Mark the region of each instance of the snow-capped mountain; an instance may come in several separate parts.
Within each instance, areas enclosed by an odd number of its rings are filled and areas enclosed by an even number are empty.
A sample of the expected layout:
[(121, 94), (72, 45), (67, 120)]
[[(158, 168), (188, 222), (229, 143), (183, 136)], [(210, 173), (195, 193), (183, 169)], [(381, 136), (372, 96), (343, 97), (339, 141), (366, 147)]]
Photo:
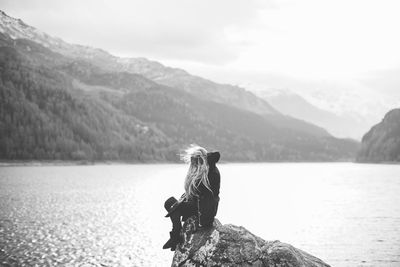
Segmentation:
[(284, 114), (302, 119), (313, 123), (326, 129), (335, 136), (347, 138), (361, 139), (362, 135), (369, 129), (370, 124), (357, 114), (353, 115), (347, 114), (336, 114), (333, 112), (316, 106), (307, 101), (306, 99), (299, 95), (286, 90), (284, 91), (276, 90), (275, 92), (267, 91), (258, 92), (259, 96), (265, 99), (275, 108)]
[(9, 16), (4, 12), (0, 10), (0, 32), (4, 33), (8, 35), (14, 39), (22, 38), (31, 40), (44, 46), (56, 52), (70, 56), (89, 58), (94, 58), (98, 57), (103, 58), (111, 58), (112, 56), (108, 53), (103, 50), (81, 45), (70, 44), (57, 37), (51, 36), (25, 23), (21, 19), (17, 19)]
[(358, 85), (352, 84), (319, 83), (308, 87), (304, 87), (299, 83), (296, 90), (271, 88), (264, 90), (256, 90), (256, 94), (268, 101), (272, 106), (282, 113), (317, 124), (326, 129), (335, 136), (340, 137), (361, 140), (362, 136), (375, 124), (380, 121), (387, 110), (396, 107), (398, 101), (389, 98), (384, 95), (373, 91), (368, 88), (362, 88)]

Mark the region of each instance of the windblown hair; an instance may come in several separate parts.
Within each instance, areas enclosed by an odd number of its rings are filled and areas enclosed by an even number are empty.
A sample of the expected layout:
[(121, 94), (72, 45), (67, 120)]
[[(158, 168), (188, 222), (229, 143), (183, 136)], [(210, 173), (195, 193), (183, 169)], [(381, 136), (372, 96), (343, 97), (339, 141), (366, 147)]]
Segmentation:
[(191, 144), (181, 155), (181, 159), (186, 163), (190, 163), (189, 169), (185, 180), (184, 187), (186, 195), (186, 199), (190, 199), (194, 197), (198, 197), (199, 195), (198, 188), (201, 183), (209, 190), (212, 192), (210, 184), (208, 178), (208, 173), (209, 167), (207, 161), (207, 150), (202, 147), (198, 146), (199, 145)]

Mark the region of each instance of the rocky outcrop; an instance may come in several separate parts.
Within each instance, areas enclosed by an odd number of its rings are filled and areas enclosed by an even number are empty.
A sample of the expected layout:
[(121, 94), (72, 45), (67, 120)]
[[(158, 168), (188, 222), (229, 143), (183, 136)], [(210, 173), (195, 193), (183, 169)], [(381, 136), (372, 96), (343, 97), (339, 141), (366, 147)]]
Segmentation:
[(204, 229), (199, 227), (195, 217), (191, 217), (185, 223), (182, 231), (184, 239), (183, 243), (178, 246), (173, 257), (172, 267), (193, 266), (231, 266), (286, 267), (325, 267), (330, 266), (321, 260), (311, 255), (288, 244), (283, 243), (279, 241), (266, 241), (258, 237), (251, 233), (243, 227), (232, 225), (222, 225), (216, 218), (212, 227)]
[(362, 139), (361, 149), (358, 154), (357, 161), (360, 162), (400, 162), (400, 109), (394, 109), (387, 113), (382, 121), (376, 125), (372, 127), (370, 131), (366, 133)]

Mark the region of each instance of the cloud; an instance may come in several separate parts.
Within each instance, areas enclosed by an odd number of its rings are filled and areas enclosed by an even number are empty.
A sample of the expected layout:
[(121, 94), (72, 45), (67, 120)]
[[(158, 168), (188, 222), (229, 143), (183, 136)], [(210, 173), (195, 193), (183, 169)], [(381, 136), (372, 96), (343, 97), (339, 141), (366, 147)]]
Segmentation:
[(175, 59), (190, 60), (214, 64), (222, 64), (236, 59), (241, 51), (237, 48), (242, 44), (233, 42), (226, 33), (230, 29), (247, 27), (256, 21), (260, 4), (255, 0), (238, 0), (234, 1), (224, 0), (215, 1), (209, 0), (196, 1), (192, 0), (148, 0), (144, 1), (134, 0), (116, 0), (112, 1), (90, 0), (85, 1), (75, 0), (66, 1), (54, 0), (38, 0), (24, 1), (0, 0), (5, 11), (13, 16), (20, 17), (28, 23), (52, 35), (59, 36), (67, 41), (100, 47), (118, 54), (134, 56), (143, 56), (158, 59)]
[(400, 60), (399, 45), (400, 17), (397, 12), (400, 7), (400, 2), (391, 0), (344, 0), (326, 1), (316, 0), (294, 1), (282, 1), (275, 9), (265, 9), (260, 17), (264, 25), (245, 37), (253, 46), (243, 53), (237, 65), (268, 71), (282, 72), (303, 77), (350, 77), (356, 74), (374, 69), (399, 67)]
[[(349, 79), (361, 73), (383, 69), (391, 69), (400, 67), (400, 17), (398, 13), (400, 3), (396, 0), (264, 0), (111, 0), (71, 0), (67, 1), (53, 0), (0, 0), (1, 7), (9, 14), (21, 18), (28, 23), (50, 34), (61, 37), (67, 41), (99, 47), (118, 55), (138, 57), (145, 57), (163, 62), (174, 62), (174, 67), (181, 67), (200, 75), (210, 69), (217, 70), (211, 77), (219, 81), (229, 82), (225, 70), (237, 73), (276, 73), (297, 78), (322, 79)], [(238, 75), (231, 75), (235, 80)]]

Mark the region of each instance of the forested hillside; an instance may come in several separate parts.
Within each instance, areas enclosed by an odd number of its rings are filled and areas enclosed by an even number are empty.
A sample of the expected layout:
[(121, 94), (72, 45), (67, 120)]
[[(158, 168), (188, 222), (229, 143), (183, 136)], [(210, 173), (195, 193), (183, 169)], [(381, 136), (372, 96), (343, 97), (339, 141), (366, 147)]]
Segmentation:
[(43, 66), (37, 69), (24, 60), (22, 56), (14, 49), (9, 47), (1, 47), (0, 52), (0, 67), (1, 71), (0, 84), (0, 129), (1, 133), (0, 148), (0, 158), (6, 159), (118, 159), (143, 161), (148, 160), (161, 160), (174, 159), (173, 155), (162, 151), (171, 145), (169, 139), (162, 134), (148, 127), (133, 117), (125, 114), (107, 104), (78, 92), (71, 91), (70, 78), (50, 68)]
[(181, 89), (162, 85), (139, 74), (122, 71), (115, 71), (87, 59), (83, 60), (58, 53), (38, 43), (25, 39), (13, 39), (5, 33), (0, 36), (0, 159), (5, 160), (53, 159), (70, 160), (119, 160), (140, 162), (163, 161), (177, 161), (179, 149), (191, 143), (197, 143), (206, 147), (223, 151), (225, 161), (309, 161), (348, 160), (353, 158), (358, 145), (353, 141), (333, 138), (324, 131), (315, 131), (300, 122), (293, 128), (289, 124), (298, 122), (288, 117), (270, 117), (216, 101), (208, 100)]
[(311, 123), (289, 116), (285, 116), (276, 110), (266, 101), (241, 87), (224, 84), (219, 84), (201, 77), (193, 75), (181, 69), (166, 66), (156, 61), (149, 60), (145, 58), (123, 58), (117, 57), (101, 49), (91, 47), (68, 43), (59, 38), (51, 36), (29, 25), (25, 24), (22, 20), (13, 18), (0, 11), (0, 31), (10, 36), (14, 39), (27, 39), (46, 47), (52, 51), (76, 60), (88, 62), (110, 72), (124, 72), (142, 75), (148, 79), (160, 84), (175, 88), (188, 93), (205, 100), (224, 104), (261, 115), (273, 125), (318, 136), (329, 136), (330, 134), (324, 129)]
[(385, 116), (381, 122), (371, 128), (364, 136), (362, 140), (361, 148), (357, 158), (358, 162), (400, 162), (400, 109), (395, 109), (388, 112)]

